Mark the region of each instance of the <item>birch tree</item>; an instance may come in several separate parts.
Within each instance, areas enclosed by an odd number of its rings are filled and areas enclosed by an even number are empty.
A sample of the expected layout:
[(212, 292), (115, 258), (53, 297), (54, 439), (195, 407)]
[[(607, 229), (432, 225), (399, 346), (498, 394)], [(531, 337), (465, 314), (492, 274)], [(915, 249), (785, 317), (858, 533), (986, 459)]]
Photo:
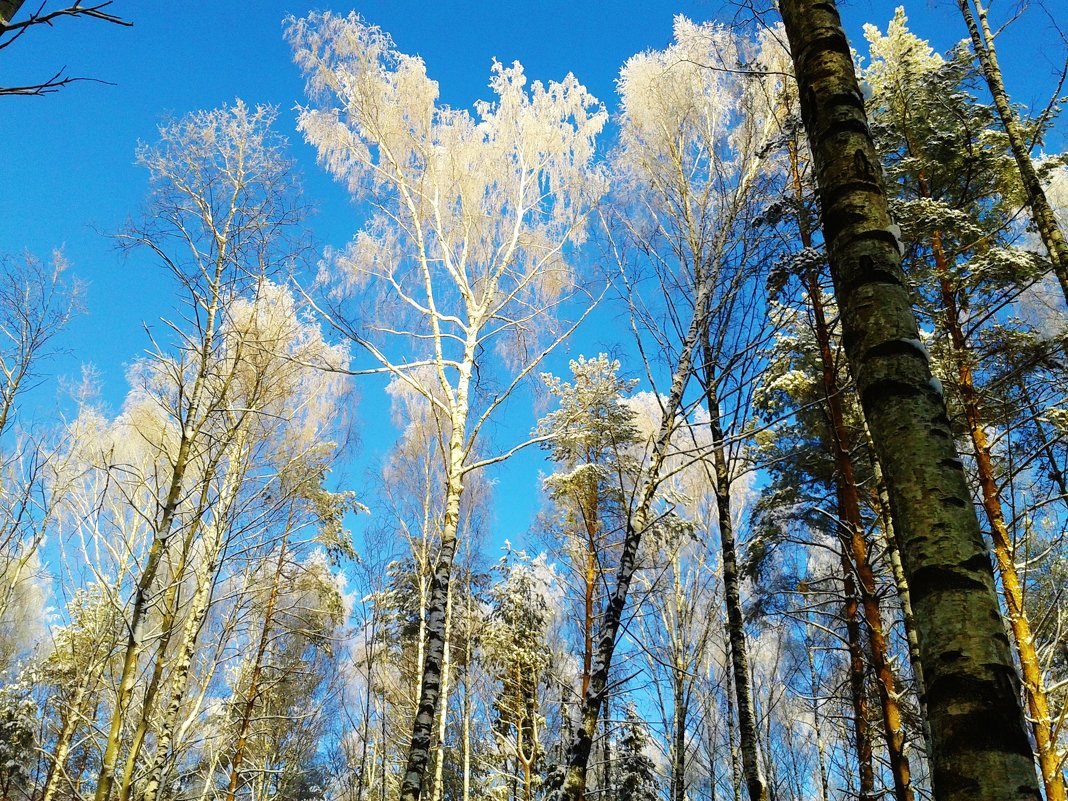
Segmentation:
[(789, 40), (821, 203), (821, 217), (838, 301), (847, 356), (889, 490), (894, 527), (899, 534), (917, 620), (932, 734), (935, 793), (940, 800), (973, 797), (1036, 798), (1039, 791), (1018, 693), (1018, 681), (997, 603), (991, 565), (949, 426), (944, 397), (932, 377), (927, 353), (917, 344), (918, 328), (900, 269), (901, 247), (889, 216), (880, 167), (870, 134), (848, 45), (834, 2), (779, 1)]
[(234, 386), (241, 384), (251, 367), (240, 353), (264, 346), (239, 337), (236, 344), (230, 304), (243, 295), (250, 295), (300, 250), (300, 237), (289, 237), (288, 228), (298, 219), (300, 206), (278, 138), (268, 129), (274, 112), (266, 107), (252, 110), (240, 103), (232, 108), (193, 114), (160, 127), (160, 144), (140, 148), (139, 160), (149, 171), (154, 188), (146, 216), (122, 233), (120, 241), (131, 248), (143, 247), (156, 258), (179, 286), (188, 328), (170, 324), (173, 351), (160, 344), (153, 356), (137, 362), (130, 375), (137, 386), (114, 426), (95, 411), (77, 425), (96, 439), (79, 442), (82, 490), (71, 496), (86, 499), (86, 515), (72, 507), (70, 519), (89, 549), (115, 570), (97, 578), (114, 593), (113, 602), (124, 611), (126, 635), (105, 737), (95, 795), (97, 801), (109, 799), (115, 787), (123, 733), (130, 719), (150, 610), (163, 608), (190, 555), (207, 543), (200, 541), (219, 478), (243, 441)]
[[(621, 140), (615, 159), (621, 186), (630, 193), (621, 218), (626, 235), (648, 259), (666, 295), (663, 318), (650, 325), (649, 306), (631, 294), (632, 309), (658, 346), (670, 353), (672, 383), (642, 488), (636, 495), (624, 553), (637, 544), (648, 522), (663, 463), (691, 372), (697, 373), (703, 385), (717, 450), (715, 480), (723, 502), (719, 517), (725, 559), (735, 551), (728, 499), (732, 467), (726, 459), (719, 393), (725, 390), (718, 360), (726, 354), (712, 343), (729, 329), (732, 309), (743, 307), (737, 290), (746, 282), (744, 239), (737, 237), (752, 195), (775, 168), (763, 155), (779, 128), (775, 109), (782, 82), (770, 72), (745, 76), (746, 70), (720, 69), (723, 65), (772, 58), (777, 46), (769, 39), (764, 45), (744, 41), (714, 24), (697, 25), (680, 16), (675, 19), (675, 42), (663, 51), (636, 55), (622, 68), (619, 86), (622, 101)], [(752, 801), (764, 801), (767, 791), (759, 764), (736, 572), (727, 567), (732, 644), (747, 781)], [(620, 565), (613, 604), (624, 601), (633, 570)], [(656, 330), (671, 331), (677, 340), (668, 343)], [(759, 310), (748, 319), (760, 320)]]
[[(581, 239), (588, 211), (603, 187), (592, 161), (594, 139), (607, 118), (597, 102), (575, 79), (529, 85), (521, 65), (494, 64), (490, 84), (496, 100), (476, 103), (473, 113), (439, 106), (436, 83), (428, 78), (422, 60), (399, 52), (388, 35), (357, 17), (317, 14), (288, 22), (288, 36), (307, 79), (312, 106), (302, 110), (299, 125), (326, 169), (369, 205), (367, 220), (346, 252), (336, 260), (331, 297), (321, 305), (333, 324), (368, 352), (382, 371), (407, 384), (437, 409), (443, 420), (443, 513), (440, 550), (433, 573), (418, 710), (414, 722), (400, 799), (414, 801), (423, 793), (441, 690), (446, 610), (465, 476), (508, 455), (477, 458), (475, 447), (486, 424), (556, 341), (553, 310), (576, 293), (573, 273), (565, 252)], [(366, 284), (363, 296), (378, 308), (365, 319), (354, 320), (333, 302)], [(493, 364), (483, 355), (491, 348), (498, 352)]]

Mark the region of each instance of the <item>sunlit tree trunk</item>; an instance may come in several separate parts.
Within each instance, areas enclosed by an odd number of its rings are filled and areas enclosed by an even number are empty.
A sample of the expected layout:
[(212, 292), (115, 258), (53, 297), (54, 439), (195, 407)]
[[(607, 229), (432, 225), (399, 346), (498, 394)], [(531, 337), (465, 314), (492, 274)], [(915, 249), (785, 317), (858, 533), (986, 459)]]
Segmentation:
[(943, 319), (949, 334), (959, 393), (971, 441), (982, 505), (989, 523), (1003, 597), (1023, 678), (1023, 686), (1047, 801), (1065, 801), (1065, 783), (1060, 763), (1043, 669), (1023, 600), (1023, 586), (1015, 564), (1015, 550), (1002, 507), (1001, 491), (997, 483), (991, 450), (982, 416), (982, 404), (972, 370), (973, 353), (964, 332), (959, 304), (940, 237), (937, 230), (933, 237), (932, 247), (941, 294)]
[(453, 563), (456, 552), (466, 446), (464, 425), (467, 412), (467, 393), (474, 362), (474, 344), (472, 340), (467, 350), (455, 403), (453, 429), (449, 443), (445, 509), (439, 554), (432, 581), (425, 639), (425, 653), (418, 706), (412, 729), (411, 742), (400, 795), (401, 801), (418, 801), (422, 792), (430, 756), (433, 727), (441, 695), (446, 638), (445, 621)]
[(997, 603), (992, 571), (939, 387), (933, 381), (900, 267), (901, 252), (888, 214), (880, 167), (868, 128), (850, 50), (833, 0), (779, 0), (800, 91), (802, 115), (813, 155), (825, 237), (841, 315), (843, 339), (875, 448), (885, 473), (895, 529), (899, 534), (920, 637), (932, 733), (934, 788), (939, 801), (981, 798), (1036, 800), (1040, 795), (1017, 691), (1019, 685)]
[(229, 462), (219, 493), (211, 509), (211, 520), (203, 525), (204, 532), (201, 557), (203, 565), (195, 574), (195, 587), (172, 670), (170, 698), (156, 737), (155, 754), (148, 771), (142, 793), (142, 801), (156, 801), (173, 756), (174, 738), (179, 715), (189, 682), (198, 640), (210, 608), (218, 572), (226, 547), (227, 533), (231, 522), (230, 518), (246, 468), (246, 436), (240, 420), (234, 420), (231, 428), (236, 432), (232, 443), (228, 449)]
[[(273, 570), (271, 587), (264, 611), (263, 621), (252, 662), (252, 671), (243, 701), (233, 753), (229, 761), (228, 771), (229, 775), (224, 797), (226, 801), (234, 801), (241, 782), (242, 770), (248, 744), (249, 732), (254, 716), (255, 707), (260, 694), (260, 687), (268, 649), (274, 625), (274, 616), (279, 597), (288, 543), (288, 525), (287, 532), (282, 538), (279, 544), (277, 561)], [(372, 688), (368, 680), (368, 695)]]

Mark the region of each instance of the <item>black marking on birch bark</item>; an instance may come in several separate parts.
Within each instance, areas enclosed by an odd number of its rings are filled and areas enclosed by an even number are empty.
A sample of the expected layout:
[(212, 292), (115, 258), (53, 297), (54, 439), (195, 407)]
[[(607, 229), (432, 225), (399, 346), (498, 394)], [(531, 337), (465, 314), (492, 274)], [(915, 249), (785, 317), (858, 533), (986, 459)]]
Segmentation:
[(879, 403), (884, 403), (888, 401), (919, 397), (922, 393), (921, 389), (911, 383), (891, 378), (884, 378), (870, 382), (861, 392), (861, 399), (863, 408), (869, 410)]
[[(877, 344), (868, 349), (862, 357), (865, 360), (877, 358), (890, 358), (898, 356), (909, 356), (920, 360), (926, 365), (928, 361), (928, 357), (916, 340), (894, 338)], [(913, 387), (913, 394), (918, 394), (921, 390), (917, 387)]]
[[(808, 70), (807, 63), (812, 53), (819, 55), (832, 52), (852, 58), (850, 48), (844, 32), (839, 24), (825, 26), (824, 31), (806, 43), (804, 51), (799, 54), (799, 60), (804, 63), (803, 69)], [(834, 19), (838, 19), (836, 14)], [(828, 11), (831, 10), (825, 6)]]
[(910, 592), (914, 606), (918, 606), (928, 597), (934, 593), (952, 591), (985, 591), (989, 589), (986, 582), (968, 575), (957, 567), (933, 566), (926, 566), (920, 568), (913, 573), (910, 582)]

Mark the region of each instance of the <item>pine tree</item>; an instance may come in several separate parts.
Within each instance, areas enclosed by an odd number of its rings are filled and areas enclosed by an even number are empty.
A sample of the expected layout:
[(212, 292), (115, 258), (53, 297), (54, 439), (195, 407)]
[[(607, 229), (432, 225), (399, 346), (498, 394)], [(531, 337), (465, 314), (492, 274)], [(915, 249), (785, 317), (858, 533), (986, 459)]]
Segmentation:
[(617, 775), (618, 781), (618, 801), (655, 801), (659, 798), (658, 783), (654, 762), (647, 753), (650, 747), (650, 741), (647, 725), (632, 703), (625, 707), (624, 719), (620, 727), (618, 752), (619, 766)]

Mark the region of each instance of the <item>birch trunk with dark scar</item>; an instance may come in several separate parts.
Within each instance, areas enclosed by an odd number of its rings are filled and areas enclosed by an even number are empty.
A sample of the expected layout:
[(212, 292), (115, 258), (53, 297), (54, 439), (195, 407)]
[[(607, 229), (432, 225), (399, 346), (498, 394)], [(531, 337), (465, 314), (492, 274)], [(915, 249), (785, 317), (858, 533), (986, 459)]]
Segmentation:
[(457, 392), (457, 405), (454, 411), (454, 426), (449, 446), (445, 507), (440, 549), (431, 584), (419, 702), (413, 725), (409, 752), (400, 795), (400, 801), (418, 801), (422, 793), (430, 757), (433, 730), (440, 699), (446, 638), (446, 616), (452, 568), (457, 546), (457, 535), (463, 489), (465, 433), (464, 428), (467, 411), (467, 393), (473, 366), (474, 347), (472, 343)]
[(755, 710), (751, 684), (744, 616), (741, 599), (740, 581), (730, 495), (731, 479), (722, 426), (715, 358), (709, 338), (708, 325), (701, 328), (701, 337), (704, 362), (704, 393), (709, 419), (715, 476), (715, 492), (717, 508), (717, 522), (720, 538), (725, 603), (727, 614), (730, 658), (737, 704), (742, 763), (748, 794), (750, 801), (768, 801), (768, 788), (759, 757), (760, 751)]
[[(144, 694), (141, 706), (141, 715), (130, 744), (122, 777), (119, 783), (118, 794), (118, 801), (128, 801), (132, 792), (134, 776), (155, 707), (156, 698), (162, 683), (164, 670), (167, 660), (167, 653), (175, 628), (179, 591), (182, 582), (176, 578), (168, 588), (164, 603), (164, 615), (161, 621), (161, 638), (156, 647), (156, 654), (152, 673)], [(175, 577), (181, 577), (184, 572), (184, 558), (175, 573)]]
[(844, 600), (842, 614), (846, 629), (846, 639), (849, 658), (848, 676), (849, 694), (853, 717), (853, 732), (857, 761), (858, 801), (875, 801), (874, 786), (873, 752), (868, 715), (868, 706), (865, 685), (866, 667), (864, 663), (860, 624), (858, 618), (858, 602), (856, 586), (853, 574), (853, 565), (848, 555), (848, 545), (840, 541), (840, 562), (842, 570)]
[[(1049, 254), (1053, 270), (1068, 305), (1068, 240), (1046, 195), (1031, 159), (1031, 147), (1027, 142), (1006, 92), (986, 11), (979, 0), (958, 0), (958, 4), (966, 23), (979, 64), (1005, 131), (1014, 157), (1033, 221)], [(974, 2), (976, 14), (972, 13), (970, 2)]]
[(671, 801), (685, 801), (686, 793), (686, 748), (687, 702), (682, 672), (676, 664), (675, 670), (673, 696), (673, 704), (674, 732), (672, 750), (672, 769), (670, 795)]
[(445, 629), (445, 641), (443, 655), (441, 700), (439, 704), (437, 735), (434, 760), (434, 779), (432, 791), (433, 801), (441, 801), (444, 792), (443, 779), (445, 756), (445, 741), (448, 719), (448, 707), (450, 687), (450, 676), (452, 663), (450, 642), (453, 600), (451, 591), (446, 600)]
[(889, 216), (879, 163), (868, 128), (850, 49), (833, 0), (779, 0), (799, 87), (802, 115), (813, 155), (823, 226), (840, 311), (844, 345), (877, 454), (885, 473), (895, 530), (901, 539), (903, 560), (914, 606), (926, 683), (932, 735), (933, 784), (937, 801), (1037, 799), (1041, 797), (1018, 694), (1019, 684), (997, 602), (993, 574), (940, 389), (933, 379), (900, 267), (901, 251)]
[(733, 685), (733, 680), (728, 672), (726, 679), (727, 686), (725, 690), (727, 714), (726, 726), (731, 764), (731, 779), (732, 801), (740, 801), (741, 795), (739, 789), (742, 784), (742, 773), (738, 749), (735, 738), (735, 713)]
[(198, 413), (199, 389), (206, 377), (207, 362), (205, 357), (194, 388), (194, 405), (182, 429), (182, 434), (161, 513), (153, 529), (153, 537), (143, 569), (135, 588), (117, 693), (94, 796), (95, 801), (108, 801), (113, 786), (122, 729), (133, 693), (136, 676), (136, 667), (141, 648), (141, 626), (148, 607), (149, 595), (170, 536), (189, 461), (193, 438), (192, 421)]
[(704, 325), (704, 311), (708, 305), (712, 282), (707, 278), (699, 281), (692, 320), (680, 350), (668, 397), (663, 406), (662, 418), (635, 508), (628, 517), (615, 583), (607, 597), (598, 628), (595, 656), (588, 688), (581, 701), (578, 724), (567, 753), (565, 776), (557, 797), (563, 801), (581, 801), (585, 793), (588, 764), (601, 706), (605, 699), (611, 665), (630, 585), (637, 566), (637, 556), (642, 537), (651, 520), (652, 506), (660, 480), (660, 474), (676, 424), (684, 390), (692, 371), (693, 353)]

